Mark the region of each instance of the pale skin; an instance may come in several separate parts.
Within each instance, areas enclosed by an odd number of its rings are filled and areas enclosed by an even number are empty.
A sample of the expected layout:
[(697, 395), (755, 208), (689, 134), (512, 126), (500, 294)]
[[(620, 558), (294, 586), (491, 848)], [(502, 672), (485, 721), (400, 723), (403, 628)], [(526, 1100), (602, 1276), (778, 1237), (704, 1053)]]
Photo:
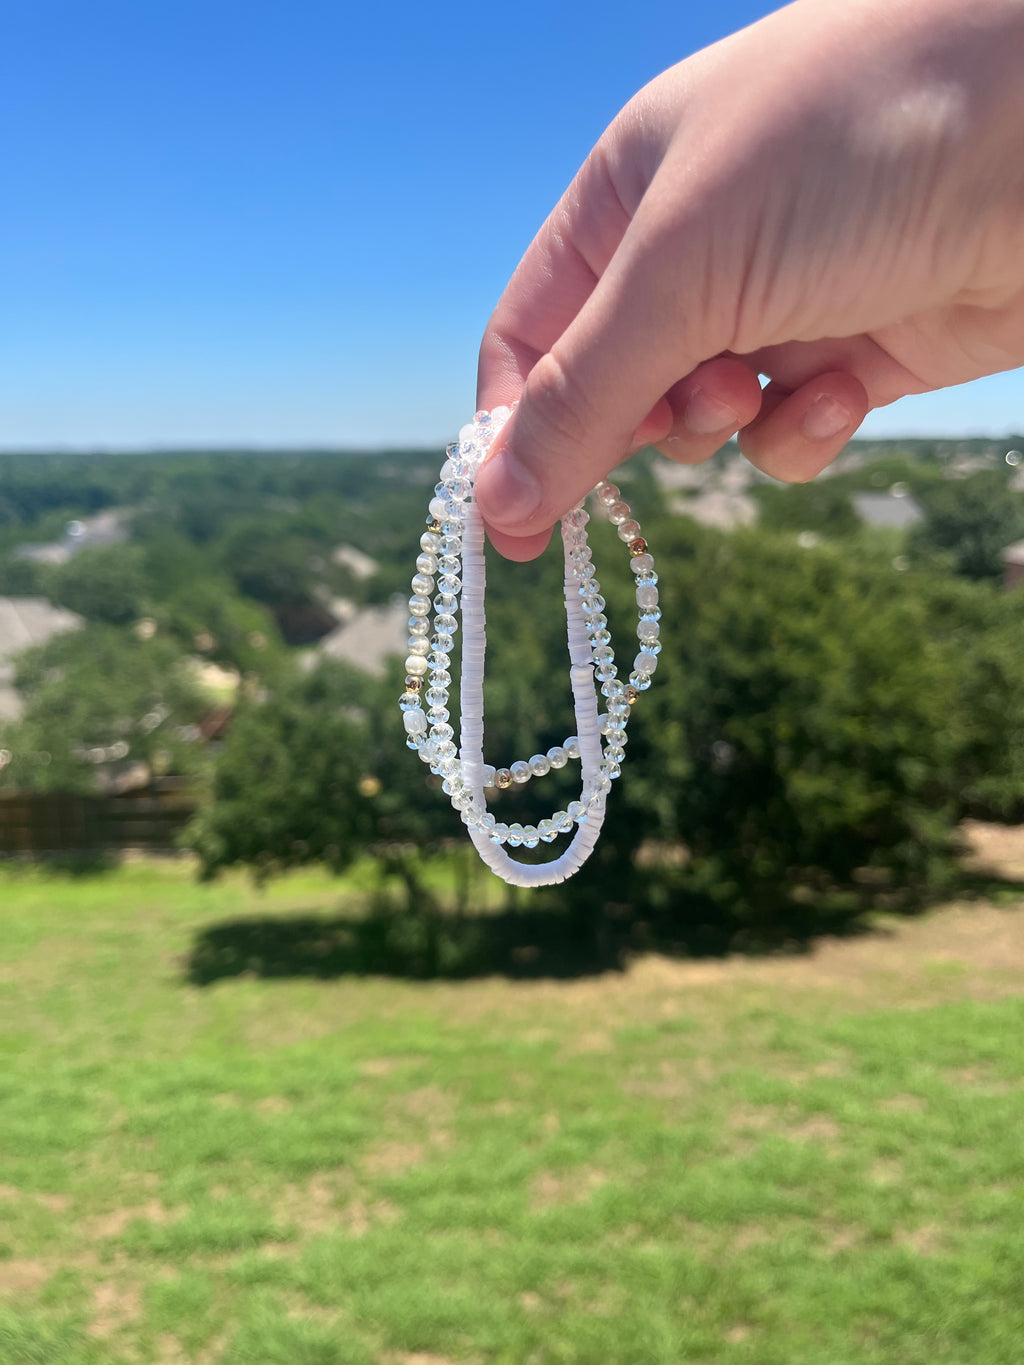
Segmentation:
[(776, 478), (809, 480), (831, 461), (873, 407), (1024, 365), (1024, 0), (801, 0), (673, 67), (638, 93), (606, 131), (524, 256), (498, 304), (481, 345), (477, 406), (519, 405), (478, 477), (477, 496), (492, 542), (508, 558), (526, 560), (541, 552), (558, 517), (628, 455), (650, 443), (681, 463), (703, 461), (736, 432), (746, 458)]

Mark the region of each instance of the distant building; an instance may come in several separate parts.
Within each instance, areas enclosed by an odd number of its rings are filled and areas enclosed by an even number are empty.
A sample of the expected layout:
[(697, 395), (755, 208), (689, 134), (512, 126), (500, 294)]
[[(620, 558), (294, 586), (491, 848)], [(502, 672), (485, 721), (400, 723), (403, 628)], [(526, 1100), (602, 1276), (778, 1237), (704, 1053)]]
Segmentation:
[(1024, 539), (1006, 547), (999, 553), (1003, 566), (1003, 577), (1002, 582), (1004, 589), (1012, 589), (1024, 580)]
[(736, 527), (753, 525), (758, 519), (758, 506), (754, 499), (745, 494), (718, 490), (710, 490), (693, 497), (676, 499), (671, 505), (672, 511), (689, 517), (706, 526), (721, 530), (729, 530)]
[(109, 509), (91, 517), (69, 522), (61, 540), (44, 544), (22, 544), (13, 551), (16, 557), (42, 563), (60, 566), (66, 563), (84, 548), (97, 548), (122, 543), (128, 539), (128, 530), (125, 523), (125, 509)]
[(16, 658), (22, 651), (36, 645), (44, 644), (56, 635), (80, 628), (84, 620), (75, 613), (52, 605), (45, 599), (37, 597), (0, 597), (0, 720), (16, 720), (22, 711), (22, 700), (13, 685)]
[(386, 606), (370, 606), (359, 611), (349, 620), (339, 626), (319, 642), (316, 652), (323, 657), (344, 662), (369, 673), (383, 673), (387, 657), (396, 656), (404, 658), (407, 653), (408, 619), (409, 614), (407, 602), (401, 600)]
[(906, 530), (924, 520), (924, 511), (910, 493), (887, 491), (883, 492), (862, 492), (852, 494), (851, 501), (854, 509), (861, 521), (870, 526), (887, 529)]
[(331, 559), (334, 564), (348, 569), (357, 580), (365, 580), (374, 576), (378, 570), (379, 566), (378, 562), (370, 556), (355, 547), (348, 545), (339, 545), (331, 553)]

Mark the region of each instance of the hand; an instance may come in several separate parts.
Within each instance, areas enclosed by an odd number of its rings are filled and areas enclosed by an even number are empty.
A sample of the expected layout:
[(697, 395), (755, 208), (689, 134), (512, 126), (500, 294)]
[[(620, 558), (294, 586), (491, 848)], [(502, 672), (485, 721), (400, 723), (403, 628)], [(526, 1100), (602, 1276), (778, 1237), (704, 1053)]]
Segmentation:
[(1024, 6), (1017, 0), (799, 0), (794, 4), (672, 68), (639, 93), (609, 127), (526, 253), (490, 320), (481, 348), (477, 406), (520, 403), (476, 481), (478, 500), (495, 547), (512, 559), (530, 559), (541, 551), (557, 518), (628, 454), (650, 443), (683, 463), (704, 460), (737, 431), (743, 454), (775, 478), (809, 480), (837, 454), (872, 407), (1024, 364)]

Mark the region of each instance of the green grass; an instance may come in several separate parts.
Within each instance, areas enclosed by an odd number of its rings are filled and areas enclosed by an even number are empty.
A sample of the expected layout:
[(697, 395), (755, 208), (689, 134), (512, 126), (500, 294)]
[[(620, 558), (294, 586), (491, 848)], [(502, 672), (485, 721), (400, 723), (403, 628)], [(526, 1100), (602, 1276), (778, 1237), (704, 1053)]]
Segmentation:
[(29, 870), (0, 878), (0, 1365), (444, 1365), (448, 1362), (554, 1365), (1018, 1365), (1024, 1354), (1024, 925), (1013, 906), (950, 910), (800, 959), (687, 963), (645, 958), (627, 972), (572, 980), (420, 982), (350, 975), (269, 979), (250, 973), (189, 985), (188, 958), (199, 936), (232, 917), (336, 915), (362, 887), (306, 873), (254, 893), (241, 878), (198, 887), (183, 867), (140, 865), (77, 880)]

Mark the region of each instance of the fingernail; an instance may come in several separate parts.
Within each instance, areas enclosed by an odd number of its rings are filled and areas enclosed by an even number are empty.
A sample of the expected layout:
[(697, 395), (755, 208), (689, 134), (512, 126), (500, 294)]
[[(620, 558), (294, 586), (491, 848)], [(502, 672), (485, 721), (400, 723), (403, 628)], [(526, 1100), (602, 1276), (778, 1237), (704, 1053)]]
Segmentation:
[(711, 435), (728, 429), (735, 430), (739, 427), (739, 415), (734, 409), (714, 398), (698, 387), (692, 392), (683, 417), (684, 424), (693, 435)]
[(533, 474), (508, 451), (504, 450), (487, 459), (479, 473), (476, 486), (477, 499), (486, 520), (497, 526), (512, 527), (528, 521), (540, 507), (543, 499), (541, 487)]
[(833, 437), (854, 424), (848, 409), (831, 397), (822, 394), (807, 410), (802, 421), (802, 431), (805, 437), (811, 440), (823, 441)]

